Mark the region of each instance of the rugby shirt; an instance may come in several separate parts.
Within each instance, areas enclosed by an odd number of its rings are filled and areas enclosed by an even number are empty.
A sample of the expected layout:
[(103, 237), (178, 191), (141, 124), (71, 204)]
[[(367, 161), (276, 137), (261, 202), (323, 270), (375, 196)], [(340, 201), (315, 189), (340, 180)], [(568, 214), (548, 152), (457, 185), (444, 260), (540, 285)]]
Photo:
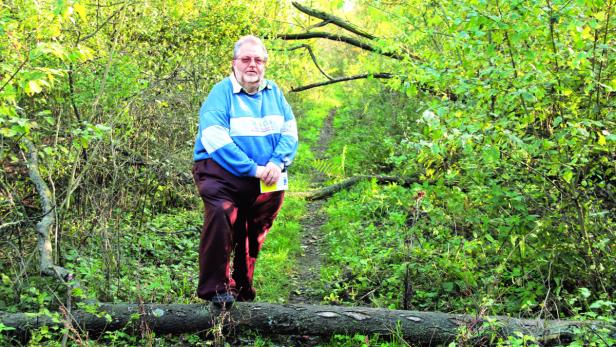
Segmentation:
[(267, 80), (257, 93), (250, 95), (243, 90), (232, 74), (215, 85), (204, 102), (199, 113), (199, 129), (195, 140), (194, 155), (195, 161), (211, 158), (228, 171), (237, 176), (256, 176), (257, 165), (264, 166), (270, 161), (280, 166), (288, 166), (294, 158), (298, 144), (297, 127), (293, 113), (282, 92), (274, 82)]

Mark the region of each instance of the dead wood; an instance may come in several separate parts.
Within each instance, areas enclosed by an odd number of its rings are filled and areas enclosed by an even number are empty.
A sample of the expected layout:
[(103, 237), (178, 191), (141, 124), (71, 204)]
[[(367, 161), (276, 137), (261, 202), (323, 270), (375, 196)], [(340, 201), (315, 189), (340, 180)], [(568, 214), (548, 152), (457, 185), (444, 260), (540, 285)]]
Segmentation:
[[(299, 10), (311, 16), (323, 20), (309, 28), (308, 27), (306, 32), (300, 33), (287, 33), (279, 34), (273, 37), (284, 40), (303, 40), (315, 38), (322, 38), (334, 41), (342, 42), (362, 49), (398, 60), (411, 59), (420, 62), (424, 61), (420, 56), (410, 52), (403, 54), (392, 52), (384, 51), (365, 41), (373, 42), (379, 38), (360, 29), (355, 25), (344, 20), (336, 16), (293, 2), (293, 6)], [(392, 73), (387, 73), (367, 74), (345, 77), (332, 78), (322, 70), (317, 61), (311, 48), (301, 45), (292, 48), (291, 50), (299, 48), (307, 48), (315, 65), (328, 81), (320, 82), (294, 88), (290, 91), (297, 92), (336, 83), (354, 80), (371, 76), (375, 78), (392, 78)], [(449, 89), (440, 91), (433, 87), (424, 83), (414, 82), (418, 89), (432, 95), (446, 98), (452, 101), (458, 101), (458, 96)], [(318, 27), (322, 27), (330, 23), (359, 36), (366, 40), (361, 40), (353, 37), (325, 32), (315, 31), (310, 31), (311, 28)]]
[[(206, 332), (213, 327), (215, 322), (221, 323), (228, 333), (255, 331), (264, 335), (292, 335), (331, 336), (335, 334), (359, 334), (401, 337), (410, 344), (430, 345), (445, 344), (455, 340), (461, 328), (480, 339), (509, 335), (518, 332), (535, 337), (539, 343), (559, 343), (572, 340), (575, 330), (584, 327), (590, 329), (604, 329), (613, 334), (616, 328), (595, 322), (519, 319), (501, 316), (481, 317), (458, 314), (380, 309), (376, 308), (314, 305), (285, 305), (262, 303), (236, 303), (229, 311), (221, 311), (207, 304), (99, 304), (97, 308), (98, 315), (78, 310), (73, 312), (69, 326), (82, 333), (87, 331), (90, 335), (99, 335), (106, 331), (122, 330), (135, 334), (144, 329), (160, 334), (176, 334)], [(45, 316), (22, 313), (0, 313), (0, 323), (16, 329), (18, 334), (44, 326), (55, 326), (64, 327), (65, 322)]]
[(292, 5), (300, 11), (305, 13), (313, 17), (318, 18), (323, 20), (324, 25), (331, 23), (353, 33), (371, 40), (376, 39), (376, 37), (360, 29), (355, 25), (348, 22), (336, 16), (314, 9), (302, 5), (296, 2), (292, 2)]
[(303, 197), (309, 200), (314, 200), (325, 199), (342, 190), (347, 189), (364, 180), (375, 179), (379, 184), (396, 183), (406, 187), (411, 185), (414, 183), (420, 183), (419, 179), (412, 177), (401, 177), (378, 175), (371, 176), (369, 175), (359, 175), (347, 179), (343, 181), (323, 188), (307, 192), (302, 192), (290, 193), (290, 195)]
[[(406, 57), (393, 52), (384, 52), (367, 43), (351, 37), (324, 32), (318, 32), (309, 32), (290, 34), (279, 34), (275, 37), (284, 40), (301, 40), (315, 38), (325, 38), (334, 41), (343, 42), (359, 48), (398, 60), (402, 60)], [(417, 56), (409, 53), (408, 57), (417, 60), (421, 59)]]

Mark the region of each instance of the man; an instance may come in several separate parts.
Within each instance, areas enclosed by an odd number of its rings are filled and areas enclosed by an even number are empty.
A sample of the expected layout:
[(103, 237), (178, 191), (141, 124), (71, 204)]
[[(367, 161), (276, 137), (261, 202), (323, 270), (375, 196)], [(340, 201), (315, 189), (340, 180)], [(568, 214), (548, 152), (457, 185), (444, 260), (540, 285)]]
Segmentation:
[(253, 275), (256, 259), (266, 236), (283, 202), (284, 191), (260, 193), (260, 181), (267, 185), (272, 185), (280, 179), (282, 171), (290, 164), (297, 150), (297, 130), (294, 116), (280, 89), (272, 82), (264, 78), (268, 56), (267, 51), (260, 39), (254, 36), (243, 36), (234, 45), (231, 75), (215, 85), (202, 105), (199, 116), (199, 130), (195, 142), (193, 176), (205, 206), (205, 214), (199, 249), (199, 281), (197, 291), (199, 297), (221, 306), (230, 305), (235, 301), (253, 301), (256, 293), (253, 284)]

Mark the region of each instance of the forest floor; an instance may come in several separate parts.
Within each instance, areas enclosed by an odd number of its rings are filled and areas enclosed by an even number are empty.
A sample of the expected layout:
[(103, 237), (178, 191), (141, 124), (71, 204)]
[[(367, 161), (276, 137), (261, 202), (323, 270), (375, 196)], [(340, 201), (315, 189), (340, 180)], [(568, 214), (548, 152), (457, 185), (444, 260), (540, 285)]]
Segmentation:
[[(323, 236), (321, 228), (326, 222), (326, 213), (322, 210), (325, 200), (317, 200), (315, 201), (309, 201), (306, 206), (306, 215), (301, 219), (302, 233), (301, 244), (302, 252), (297, 262), (298, 267), (293, 279), (294, 287), (289, 296), (289, 303), (306, 304), (317, 304), (321, 302), (322, 298), (322, 294), (320, 290), (320, 271), (322, 260), (322, 246)], [(313, 150), (316, 159), (325, 159), (325, 153), (334, 134), (333, 121), (337, 110), (333, 107), (330, 111), (322, 126), (317, 144)], [(325, 173), (315, 171), (311, 181), (311, 185), (316, 188), (321, 186), (326, 179)]]

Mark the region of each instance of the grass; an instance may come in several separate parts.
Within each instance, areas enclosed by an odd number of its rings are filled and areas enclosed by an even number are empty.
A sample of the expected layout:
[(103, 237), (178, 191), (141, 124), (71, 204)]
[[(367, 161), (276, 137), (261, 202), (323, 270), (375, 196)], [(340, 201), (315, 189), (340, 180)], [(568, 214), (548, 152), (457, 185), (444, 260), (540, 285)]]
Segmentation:
[(304, 212), (305, 204), (303, 200), (291, 197), (292, 198), (286, 198), (281, 211), (267, 237), (257, 263), (255, 270), (255, 277), (254, 281), (257, 292), (257, 301), (262, 301), (276, 303), (283, 303), (287, 301), (291, 287), (291, 278), (289, 274), (293, 272), (297, 268), (296, 258), (301, 253), (300, 244), (300, 240), (301, 226), (299, 221)]

